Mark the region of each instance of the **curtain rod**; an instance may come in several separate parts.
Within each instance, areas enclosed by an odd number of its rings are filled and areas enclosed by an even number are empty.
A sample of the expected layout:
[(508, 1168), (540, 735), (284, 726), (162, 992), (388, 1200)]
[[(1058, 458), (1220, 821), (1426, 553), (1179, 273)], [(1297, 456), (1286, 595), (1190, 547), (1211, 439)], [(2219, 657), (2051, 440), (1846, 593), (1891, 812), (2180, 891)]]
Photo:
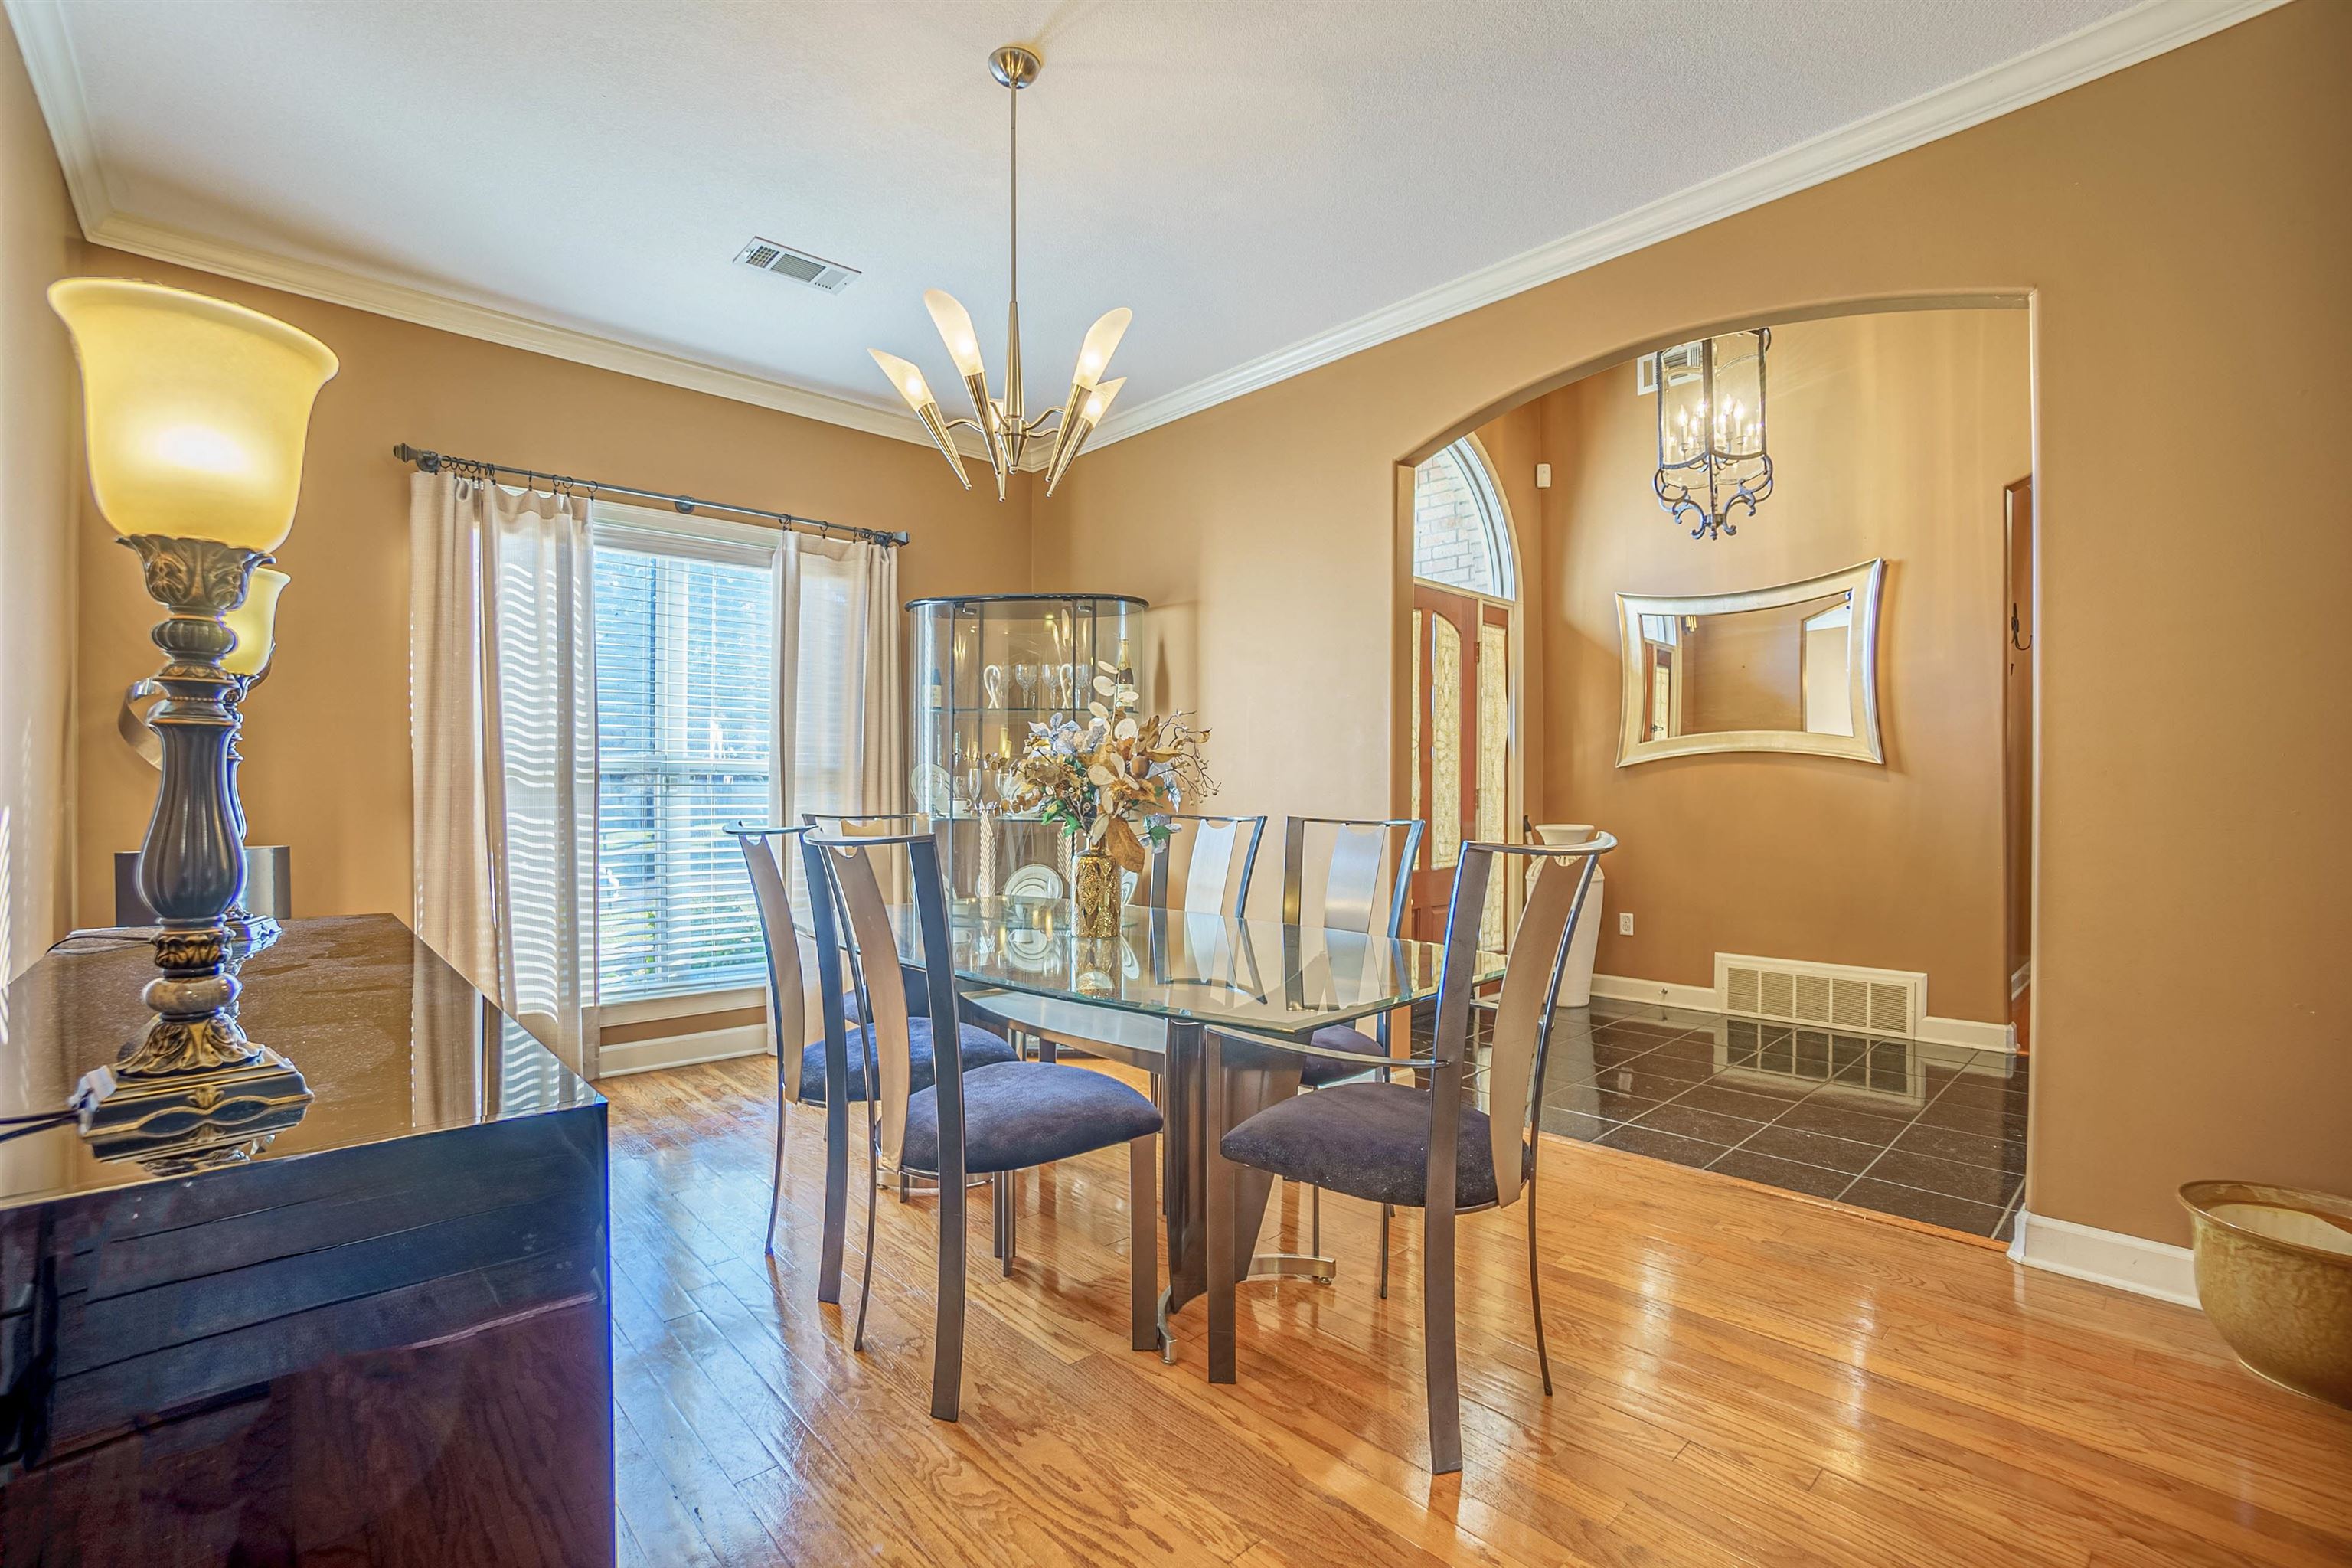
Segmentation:
[(815, 531), (827, 537), (845, 536), (892, 548), (908, 543), (908, 533), (832, 523), (770, 510), (703, 500), (692, 497), (444, 454), (400, 443), (392, 449), (394, 457), (427, 473), (439, 473), (445, 465), (490, 477), (508, 475), (523, 477), (527, 489), (542, 479), (552, 485), (587, 489), (591, 495), (614, 494), (665, 502), (684, 515), (709, 510), (774, 522), (788, 530)]

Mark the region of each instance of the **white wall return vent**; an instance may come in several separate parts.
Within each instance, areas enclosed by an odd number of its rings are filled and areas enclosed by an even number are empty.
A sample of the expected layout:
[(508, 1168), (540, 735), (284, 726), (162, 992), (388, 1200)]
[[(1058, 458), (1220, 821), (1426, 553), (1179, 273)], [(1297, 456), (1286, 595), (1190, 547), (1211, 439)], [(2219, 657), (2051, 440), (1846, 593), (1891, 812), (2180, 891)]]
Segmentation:
[(1927, 976), (1924, 973), (1745, 955), (1717, 953), (1715, 962), (1715, 982), (1718, 1008), (1727, 1014), (1832, 1027), (1876, 1037), (1914, 1037), (1926, 1016)]
[(764, 237), (754, 237), (734, 258), (737, 263), (772, 273), (830, 293), (838, 294), (861, 273), (856, 269), (826, 260)]

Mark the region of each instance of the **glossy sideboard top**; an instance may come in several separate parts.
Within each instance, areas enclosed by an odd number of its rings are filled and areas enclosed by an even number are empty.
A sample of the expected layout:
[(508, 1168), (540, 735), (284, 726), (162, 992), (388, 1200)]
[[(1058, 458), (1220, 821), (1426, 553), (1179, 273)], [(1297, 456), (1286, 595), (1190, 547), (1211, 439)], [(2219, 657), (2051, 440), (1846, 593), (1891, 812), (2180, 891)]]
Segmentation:
[[(602, 1097), (389, 914), (289, 921), (278, 942), (242, 962), (239, 1016), (250, 1039), (276, 1049), (302, 1073), (314, 1098), (299, 1122), (278, 1132), (248, 1158), (267, 1162), (597, 1104)], [(86, 1071), (110, 1063), (149, 1016), (140, 993), (156, 973), (143, 931), (100, 931), (70, 936), (0, 993), (0, 1118), (60, 1109)], [(99, 1161), (71, 1122), (0, 1142), (0, 1209), (169, 1178), (130, 1160)]]

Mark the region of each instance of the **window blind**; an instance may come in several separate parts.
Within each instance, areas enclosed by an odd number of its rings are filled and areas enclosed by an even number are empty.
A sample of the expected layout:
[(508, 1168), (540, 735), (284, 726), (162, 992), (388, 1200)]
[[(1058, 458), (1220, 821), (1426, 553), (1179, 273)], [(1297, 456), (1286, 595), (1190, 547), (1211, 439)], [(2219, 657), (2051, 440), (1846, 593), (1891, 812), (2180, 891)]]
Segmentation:
[(598, 748), (598, 994), (604, 1003), (759, 984), (766, 978), (761, 933), (740, 851), (722, 825), (772, 815), (775, 607), (774, 546), (632, 528), (599, 528), (593, 563)]

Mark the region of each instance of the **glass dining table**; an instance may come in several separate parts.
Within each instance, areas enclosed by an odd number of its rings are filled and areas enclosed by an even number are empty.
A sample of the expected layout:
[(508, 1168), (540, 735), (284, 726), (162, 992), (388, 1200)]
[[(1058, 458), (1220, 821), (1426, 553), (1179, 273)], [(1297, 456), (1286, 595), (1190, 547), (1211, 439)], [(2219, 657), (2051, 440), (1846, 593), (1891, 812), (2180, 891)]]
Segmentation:
[[(1071, 927), (1071, 906), (1064, 900), (988, 898), (952, 900), (949, 925), (954, 972), (972, 1010), (990, 1014), (992, 994), (1010, 1016), (1018, 998), (1031, 998), (1060, 1012), (1079, 1008), (1125, 1015), (1121, 1037), (1158, 1042), (1156, 1082), (1163, 1119), (1162, 1207), (1167, 1228), (1170, 1281), (1162, 1299), (1163, 1347), (1169, 1316), (1207, 1289), (1208, 1142), (1213, 1103), (1229, 1126), (1297, 1091), (1303, 1057), (1274, 1049), (1224, 1054), (1222, 1093), (1213, 1097), (1206, 1078), (1205, 1032), (1239, 1030), (1264, 1039), (1306, 1041), (1319, 1028), (1364, 1020), (1437, 994), (1444, 950), (1437, 944), (1264, 920), (1129, 906), (1117, 938), (1081, 938)], [(1237, 1186), (1235, 1258), (1251, 1258), (1274, 1178), (1262, 1171), (1227, 1167)], [(902, 963), (922, 968), (928, 962), (912, 907), (891, 910)], [(1480, 954), (1480, 981), (1501, 974), (1501, 954)]]

